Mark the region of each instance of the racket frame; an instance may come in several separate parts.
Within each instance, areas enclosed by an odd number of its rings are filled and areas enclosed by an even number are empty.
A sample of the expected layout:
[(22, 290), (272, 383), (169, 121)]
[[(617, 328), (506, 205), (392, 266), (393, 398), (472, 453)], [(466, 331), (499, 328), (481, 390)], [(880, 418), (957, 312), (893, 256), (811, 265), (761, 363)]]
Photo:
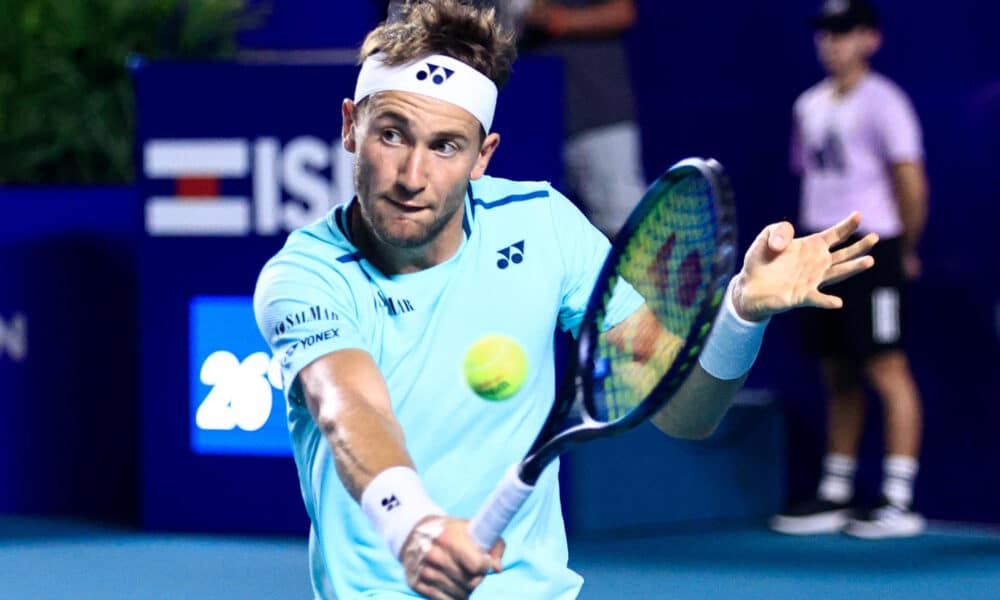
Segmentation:
[[(667, 402), (682, 384), (697, 360), (704, 341), (709, 334), (735, 265), (736, 245), (736, 223), (732, 189), (721, 165), (713, 159), (689, 158), (676, 163), (655, 181), (626, 221), (604, 262), (588, 304), (577, 338), (571, 342), (570, 354), (577, 358), (567, 366), (557, 403), (524, 460), (520, 463), (519, 478), (527, 485), (533, 486), (547, 465), (558, 456), (578, 444), (596, 438), (614, 435), (633, 428), (650, 417)], [(639, 406), (620, 418), (609, 422), (595, 420), (588, 409), (593, 404), (594, 360), (599, 332), (595, 318), (603, 303), (603, 296), (617, 277), (618, 260), (628, 246), (628, 241), (651, 211), (656, 208), (660, 194), (691, 174), (692, 170), (696, 171), (710, 184), (713, 200), (711, 218), (717, 223), (716, 248), (712, 261), (709, 282), (711, 293), (703, 303), (695, 320), (704, 324), (690, 332), (681, 349), (686, 355), (677, 359)], [(565, 430), (561, 430), (574, 408), (579, 412), (582, 422)]]

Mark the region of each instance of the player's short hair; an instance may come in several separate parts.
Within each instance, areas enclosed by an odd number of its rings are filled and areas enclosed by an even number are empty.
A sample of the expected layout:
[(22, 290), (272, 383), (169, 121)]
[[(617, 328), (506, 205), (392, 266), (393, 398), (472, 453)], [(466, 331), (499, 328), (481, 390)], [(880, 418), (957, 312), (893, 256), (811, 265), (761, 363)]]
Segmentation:
[(446, 55), (469, 65), (490, 79), (500, 89), (508, 80), (516, 52), (515, 35), (498, 24), (494, 8), (479, 8), (461, 3), (457, 0), (413, 0), (405, 4), (398, 18), (383, 23), (368, 34), (359, 51), (359, 64), (375, 53), (383, 54), (382, 60), (386, 65), (397, 66), (434, 54)]

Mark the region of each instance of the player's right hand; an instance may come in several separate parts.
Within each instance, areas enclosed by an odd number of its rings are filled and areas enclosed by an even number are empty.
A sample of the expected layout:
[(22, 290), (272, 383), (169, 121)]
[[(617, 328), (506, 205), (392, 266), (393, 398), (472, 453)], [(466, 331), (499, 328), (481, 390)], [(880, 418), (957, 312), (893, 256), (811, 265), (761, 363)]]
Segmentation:
[(441, 516), (431, 516), (420, 521), (410, 534), (402, 548), (400, 558), (405, 570), (408, 585), (419, 594), (434, 600), (465, 600), (490, 572), (500, 572), (502, 568), (500, 561), (505, 545), (502, 539), (487, 553), (483, 552), (468, 535), (468, 521)]

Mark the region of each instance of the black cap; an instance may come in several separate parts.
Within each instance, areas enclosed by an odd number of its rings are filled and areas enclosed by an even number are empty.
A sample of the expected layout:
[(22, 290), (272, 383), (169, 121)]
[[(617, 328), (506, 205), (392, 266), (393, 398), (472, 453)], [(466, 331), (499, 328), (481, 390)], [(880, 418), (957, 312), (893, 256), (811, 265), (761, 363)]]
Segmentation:
[(831, 31), (837, 33), (847, 32), (859, 26), (878, 28), (879, 24), (878, 13), (874, 6), (866, 0), (825, 0), (819, 14), (813, 18), (812, 23), (814, 29), (819, 30)]

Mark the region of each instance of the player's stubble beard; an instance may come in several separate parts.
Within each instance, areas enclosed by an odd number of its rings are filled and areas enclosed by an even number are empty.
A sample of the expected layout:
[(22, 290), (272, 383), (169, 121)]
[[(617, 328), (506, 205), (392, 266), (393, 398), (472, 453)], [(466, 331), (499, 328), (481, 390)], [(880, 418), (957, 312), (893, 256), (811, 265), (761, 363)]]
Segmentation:
[(387, 223), (389, 216), (385, 211), (391, 209), (381, 209), (377, 206), (383, 193), (375, 189), (374, 167), (359, 156), (354, 165), (354, 181), (358, 196), (360, 213), (364, 227), (375, 242), (399, 249), (410, 249), (422, 247), (436, 239), (454, 217), (456, 213), (464, 207), (464, 198), (468, 185), (468, 180), (461, 180), (449, 191), (434, 218), (418, 230), (414, 231), (396, 233)]

